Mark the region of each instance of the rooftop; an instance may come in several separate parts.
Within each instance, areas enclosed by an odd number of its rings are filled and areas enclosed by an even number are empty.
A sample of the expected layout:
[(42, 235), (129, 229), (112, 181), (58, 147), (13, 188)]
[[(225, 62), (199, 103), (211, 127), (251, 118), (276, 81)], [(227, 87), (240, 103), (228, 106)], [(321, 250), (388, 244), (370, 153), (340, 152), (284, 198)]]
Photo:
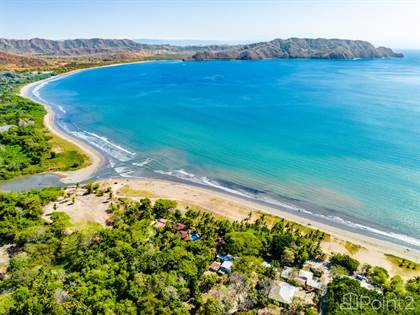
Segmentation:
[(209, 268), (211, 270), (215, 272), (216, 272), (220, 269), (221, 263), (216, 261), (213, 261)]
[(299, 269), (298, 277), (303, 279), (308, 280), (313, 278), (313, 274), (312, 272), (301, 269), (300, 271)]
[(285, 279), (289, 279), (291, 276), (293, 272), (294, 268), (290, 267), (285, 267), (281, 273), (281, 277)]

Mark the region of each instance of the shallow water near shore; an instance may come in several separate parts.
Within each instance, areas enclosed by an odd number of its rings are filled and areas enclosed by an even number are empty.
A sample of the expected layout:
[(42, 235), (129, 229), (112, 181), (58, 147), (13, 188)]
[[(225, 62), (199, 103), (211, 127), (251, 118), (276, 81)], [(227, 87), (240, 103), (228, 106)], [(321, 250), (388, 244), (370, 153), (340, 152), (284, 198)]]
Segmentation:
[(289, 60), (209, 62), (155, 62), (94, 69), (80, 72), (35, 88), (32, 93), (54, 107), (60, 127), (101, 149), (110, 158), (110, 165), (99, 173), (99, 177), (111, 176), (136, 177), (156, 176), (179, 179), (205, 185), (295, 210), (310, 212), (337, 222), (367, 226), (388, 233), (415, 243), (420, 231), (420, 53), (409, 53), (402, 59), (361, 60), (353, 61)]

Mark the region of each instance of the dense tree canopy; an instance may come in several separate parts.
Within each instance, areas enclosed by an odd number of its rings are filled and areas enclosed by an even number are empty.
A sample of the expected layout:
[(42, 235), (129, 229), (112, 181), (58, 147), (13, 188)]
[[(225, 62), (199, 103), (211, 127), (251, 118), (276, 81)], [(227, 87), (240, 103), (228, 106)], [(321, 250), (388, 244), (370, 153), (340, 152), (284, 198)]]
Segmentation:
[(55, 138), (51, 136), (43, 125), (43, 121), (46, 111), (42, 105), (38, 104), (14, 94), (16, 89), (23, 83), (42, 78), (38, 75), (26, 76), (22, 79), (16, 79), (22, 76), (18, 74), (0, 73), (0, 181), (18, 176), (24, 174), (30, 174), (48, 170), (65, 170), (76, 169), (87, 163), (87, 158), (83, 155), (72, 145), (61, 139)]
[[(264, 307), (267, 302), (267, 284), (273, 274), (261, 266), (264, 258), (282, 265), (281, 256), (273, 255), (271, 243), (275, 235), (291, 233), (291, 229), (285, 226), (270, 230), (260, 221), (254, 224), (233, 222), (215, 217), (207, 213), (189, 210), (184, 214), (175, 209), (176, 202), (168, 200), (158, 200), (153, 204), (148, 198), (137, 202), (118, 200), (111, 205), (112, 214), (109, 227), (105, 228), (97, 225), (89, 225), (82, 229), (72, 229), (67, 214), (57, 211), (53, 212), (48, 223), (41, 218), (42, 207), (49, 202), (54, 202), (62, 193), (58, 187), (36, 191), (0, 194), (0, 238), (4, 245), (12, 244), (13, 251), (7, 272), (0, 282), (0, 312), (14, 314), (89, 314), (93, 313), (126, 314), (184, 314), (188, 313), (211, 314), (223, 314), (233, 307), (230, 298), (217, 296), (222, 293), (249, 296), (244, 302), (236, 302), (240, 308), (252, 310)], [(235, 255), (235, 265), (231, 275), (221, 276), (207, 273), (209, 266), (216, 257), (215, 248), (219, 253)], [(185, 242), (174, 228), (174, 224), (180, 224), (187, 231), (193, 231), (200, 236), (200, 240)], [(320, 253), (319, 242), (309, 239), (303, 243), (309, 258)], [(162, 217), (168, 220), (165, 228), (154, 228), (154, 222)], [(300, 245), (291, 244), (293, 238), (284, 244), (297, 252), (301, 252)], [(307, 238), (297, 230), (293, 233), (303, 239)], [(90, 188), (97, 193), (98, 188)]]

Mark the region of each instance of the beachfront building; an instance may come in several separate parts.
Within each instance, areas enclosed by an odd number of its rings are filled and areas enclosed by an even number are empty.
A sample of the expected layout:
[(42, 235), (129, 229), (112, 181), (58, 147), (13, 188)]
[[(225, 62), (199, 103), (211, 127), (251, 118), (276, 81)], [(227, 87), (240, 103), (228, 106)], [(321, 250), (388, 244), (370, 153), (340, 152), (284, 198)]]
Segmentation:
[(167, 220), (162, 218), (160, 218), (154, 225), (155, 228), (164, 228), (166, 226)]
[(15, 125), (9, 124), (5, 124), (1, 126), (0, 127), (0, 133), (5, 132), (7, 132), (10, 128), (15, 127)]
[(185, 229), (185, 225), (181, 223), (177, 223), (173, 225), (174, 230), (176, 231), (180, 231)]
[(284, 267), (283, 271), (281, 272), (281, 276), (282, 278), (287, 280), (291, 279), (294, 269), (295, 268), (289, 267)]
[(322, 289), (322, 285), (321, 282), (313, 279), (310, 279), (306, 280), (306, 286), (307, 286), (312, 289), (320, 290)]
[(219, 271), (221, 273), (230, 273), (233, 265), (233, 262), (231, 261), (224, 261), (221, 265)]
[(370, 281), (366, 278), (367, 277), (361, 275), (357, 275), (355, 279), (358, 280), (361, 286), (362, 287), (369, 290), (374, 290), (379, 293), (382, 293), (381, 289), (375, 286), (368, 282)]
[(322, 287), (322, 285), (320, 281), (314, 279), (313, 277), (313, 273), (309, 271), (301, 269), (302, 270), (299, 270), (297, 278), (295, 279), (301, 286), (305, 286), (311, 289), (313, 289), (320, 290)]
[(177, 232), (180, 234), (182, 240), (186, 241), (190, 241), (190, 236), (188, 232), (184, 230), (181, 230)]
[(312, 272), (301, 269), (300, 271), (299, 269), (298, 277), (306, 281), (313, 278), (313, 274)]
[(233, 261), (233, 256), (228, 254), (229, 255), (224, 255), (226, 256), (219, 254), (217, 254), (217, 258), (221, 260), (222, 262), (227, 261)]
[(285, 282), (279, 281), (272, 281), (272, 282), (269, 293), (269, 298), (276, 301), (287, 304), (291, 304), (295, 295), (296, 291), (296, 287)]
[(216, 261), (213, 261), (209, 268), (211, 271), (215, 272), (219, 271), (220, 267), (221, 267), (221, 263)]

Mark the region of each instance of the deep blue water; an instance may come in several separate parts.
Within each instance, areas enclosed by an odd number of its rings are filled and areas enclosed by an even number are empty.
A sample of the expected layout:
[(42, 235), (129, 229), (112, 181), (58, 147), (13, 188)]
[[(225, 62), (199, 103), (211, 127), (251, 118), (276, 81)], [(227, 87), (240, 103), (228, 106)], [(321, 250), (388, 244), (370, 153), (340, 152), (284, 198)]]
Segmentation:
[(403, 59), (356, 60), (352, 61), (296, 60), (185, 62), (153, 62), (87, 70), (50, 83), (34, 92), (56, 107), (60, 124), (78, 136), (98, 145), (111, 156), (111, 166), (105, 171), (107, 175), (135, 176), (166, 175), (206, 184), (271, 202), (277, 202), (327, 216), (336, 220), (340, 218), (386, 231), (420, 238), (420, 54), (409, 51)]

